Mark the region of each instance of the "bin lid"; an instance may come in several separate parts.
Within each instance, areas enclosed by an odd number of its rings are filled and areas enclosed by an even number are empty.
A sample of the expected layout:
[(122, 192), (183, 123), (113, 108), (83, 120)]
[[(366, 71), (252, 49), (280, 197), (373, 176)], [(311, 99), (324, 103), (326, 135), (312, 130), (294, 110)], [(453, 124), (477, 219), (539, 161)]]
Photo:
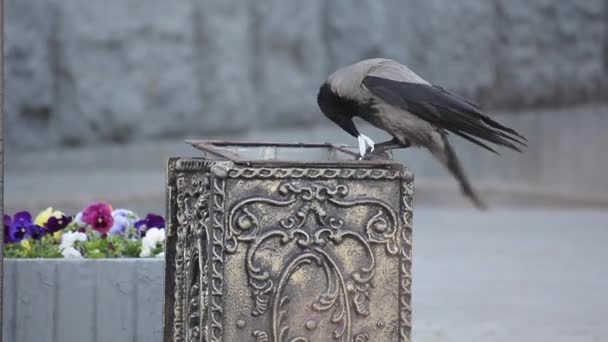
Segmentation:
[(327, 143), (274, 142), (234, 141), (206, 140), (186, 140), (186, 142), (198, 150), (203, 152), (207, 159), (220, 160), (229, 160), (236, 163), (243, 162), (267, 161), (294, 162), (334, 162), (339, 161), (348, 163), (355, 162), (365, 165), (376, 164), (396, 164), (389, 151), (381, 155), (373, 155), (373, 160), (359, 160), (358, 149), (352, 146)]

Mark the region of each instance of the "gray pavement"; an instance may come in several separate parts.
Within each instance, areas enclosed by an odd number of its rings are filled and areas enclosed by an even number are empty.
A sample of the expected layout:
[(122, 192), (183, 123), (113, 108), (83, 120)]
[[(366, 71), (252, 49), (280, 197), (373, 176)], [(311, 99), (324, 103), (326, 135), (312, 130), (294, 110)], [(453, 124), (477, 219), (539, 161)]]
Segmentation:
[(414, 217), (413, 315), (414, 325), (413, 342), (484, 342), (488, 341), (571, 342), (608, 342), (608, 296), (605, 291), (608, 287), (608, 212), (583, 210), (497, 210), (488, 214), (481, 214), (468, 210), (417, 208)]

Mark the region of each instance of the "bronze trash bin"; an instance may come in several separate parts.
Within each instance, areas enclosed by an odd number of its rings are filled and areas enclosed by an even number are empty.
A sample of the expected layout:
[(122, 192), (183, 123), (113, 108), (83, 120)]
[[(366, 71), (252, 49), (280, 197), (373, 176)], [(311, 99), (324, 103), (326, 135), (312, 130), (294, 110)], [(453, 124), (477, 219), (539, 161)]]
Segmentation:
[(205, 153), (203, 158), (171, 158), (168, 164), (167, 197), (166, 281), (164, 316), (164, 341), (287, 342), (352, 342), (409, 341), (411, 329), (411, 250), (413, 173), (393, 160), (359, 161), (329, 144), (278, 144), (213, 142), (195, 141), (191, 144)]

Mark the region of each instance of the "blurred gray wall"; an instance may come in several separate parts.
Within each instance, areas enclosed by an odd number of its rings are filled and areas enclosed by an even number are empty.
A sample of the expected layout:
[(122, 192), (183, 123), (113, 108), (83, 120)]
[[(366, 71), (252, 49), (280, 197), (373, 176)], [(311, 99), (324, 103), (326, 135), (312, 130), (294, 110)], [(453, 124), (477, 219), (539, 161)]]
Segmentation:
[(124, 142), (156, 138), (231, 133), (258, 128), (284, 127), (323, 122), (316, 106), (316, 90), (326, 76), (338, 66), (368, 57), (383, 56), (397, 59), (409, 65), (426, 78), (479, 101), (486, 107), (505, 110), (560, 107), (605, 101), (608, 93), (608, 0), (561, 1), (557, 0), (308, 0), (304, 1), (266, 0), (118, 0), (96, 1), (66, 0), (5, 0), (6, 114), (6, 141), (10, 149), (39, 149), (51, 145), (80, 145), (105, 141)]

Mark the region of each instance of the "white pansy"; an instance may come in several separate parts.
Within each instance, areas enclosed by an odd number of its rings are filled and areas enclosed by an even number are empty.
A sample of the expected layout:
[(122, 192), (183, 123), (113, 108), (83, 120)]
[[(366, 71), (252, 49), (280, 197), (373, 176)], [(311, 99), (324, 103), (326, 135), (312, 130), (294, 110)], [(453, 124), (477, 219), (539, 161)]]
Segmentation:
[(61, 243), (59, 246), (59, 250), (63, 255), (63, 250), (69, 248), (74, 248), (74, 243), (76, 243), (76, 241), (87, 241), (87, 236), (85, 233), (77, 232), (66, 232), (61, 235)]
[(157, 244), (164, 242), (165, 238), (165, 229), (151, 228), (146, 231), (146, 235), (142, 239), (142, 249), (139, 257), (147, 257), (152, 256), (152, 252), (154, 248), (156, 248)]
[(79, 251), (74, 248), (75, 241), (87, 241), (87, 235), (81, 232), (67, 232), (62, 235), (61, 239), (61, 243), (59, 249), (62, 255), (66, 258), (83, 258)]
[(61, 250), (61, 254), (62, 254), (64, 258), (83, 258), (83, 257), (80, 252), (73, 247), (67, 247), (62, 249)]

